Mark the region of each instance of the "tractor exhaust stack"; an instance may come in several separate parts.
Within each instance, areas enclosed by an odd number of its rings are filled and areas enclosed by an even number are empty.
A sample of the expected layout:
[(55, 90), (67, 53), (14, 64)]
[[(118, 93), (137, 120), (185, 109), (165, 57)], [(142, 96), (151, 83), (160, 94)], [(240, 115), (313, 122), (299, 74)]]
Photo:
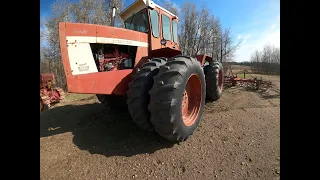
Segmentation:
[(112, 10), (111, 22), (111, 26), (115, 26), (115, 17), (117, 8), (115, 7), (113, 7)]

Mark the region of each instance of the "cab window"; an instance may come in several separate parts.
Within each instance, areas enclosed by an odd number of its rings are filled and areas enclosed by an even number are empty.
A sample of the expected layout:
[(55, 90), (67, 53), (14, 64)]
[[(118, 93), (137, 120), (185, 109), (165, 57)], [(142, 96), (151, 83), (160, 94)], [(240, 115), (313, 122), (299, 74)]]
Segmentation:
[(152, 30), (152, 33), (154, 37), (159, 37), (159, 16), (158, 12), (154, 10), (150, 10), (151, 23), (152, 27), (151, 26)]
[(172, 40), (171, 38), (170, 23), (170, 18), (167, 16), (163, 14), (162, 15), (162, 29), (163, 37), (166, 41), (167, 40), (171, 41)]
[(177, 26), (177, 21), (174, 21), (173, 19), (172, 23), (173, 35), (173, 41), (177, 43), (178, 41), (178, 34), (177, 31), (178, 33)]
[(142, 32), (147, 32), (149, 31), (149, 27), (148, 14), (146, 9), (143, 9), (135, 14), (129, 18), (124, 22), (126, 30), (127, 29), (133, 30), (137, 31)]

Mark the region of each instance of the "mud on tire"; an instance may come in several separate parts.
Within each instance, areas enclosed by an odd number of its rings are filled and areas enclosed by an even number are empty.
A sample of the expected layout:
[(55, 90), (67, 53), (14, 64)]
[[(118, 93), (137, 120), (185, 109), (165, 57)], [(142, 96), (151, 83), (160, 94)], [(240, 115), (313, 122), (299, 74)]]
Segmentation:
[(148, 109), (148, 105), (150, 101), (150, 97), (149, 92), (153, 85), (153, 77), (158, 74), (160, 67), (166, 63), (167, 59), (165, 58), (153, 58), (148, 62), (142, 65), (140, 69), (133, 75), (133, 80), (129, 84), (129, 89), (127, 93), (127, 103), (129, 112), (134, 122), (142, 129), (150, 132), (154, 130), (153, 126), (150, 122), (150, 113)]
[(221, 63), (217, 61), (212, 61), (214, 62), (210, 62), (208, 65), (204, 66), (204, 71), (206, 83), (206, 92), (207, 98), (214, 101), (219, 99), (222, 93), (223, 89), (224, 74), (222, 65)]
[[(151, 113), (151, 118), (150, 120), (156, 130), (161, 136), (170, 141), (177, 141), (177, 142), (186, 140), (189, 136), (193, 134), (199, 123), (202, 115), (205, 101), (206, 91), (205, 79), (203, 69), (198, 61), (194, 58), (181, 56), (176, 56), (176, 57), (169, 59), (165, 65), (161, 67), (159, 73), (154, 78), (154, 84), (150, 92), (150, 103), (148, 107)], [(186, 121), (188, 116), (189, 110), (186, 114), (182, 111), (186, 109), (185, 102), (189, 102), (190, 111), (192, 106), (196, 107), (193, 115), (190, 121)], [(189, 101), (185, 101), (185, 94), (188, 94)]]

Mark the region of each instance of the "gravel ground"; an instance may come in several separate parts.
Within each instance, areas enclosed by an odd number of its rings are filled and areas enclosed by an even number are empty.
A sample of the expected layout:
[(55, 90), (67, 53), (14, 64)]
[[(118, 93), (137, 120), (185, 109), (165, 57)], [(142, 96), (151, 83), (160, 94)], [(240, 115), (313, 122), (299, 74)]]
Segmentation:
[(272, 179), (280, 179), (280, 77), (271, 77), (270, 79), (276, 85), (266, 93), (256, 92), (245, 90), (240, 87), (225, 89), (221, 98), (216, 102), (206, 102), (205, 111), (199, 126), (195, 132), (187, 141), (177, 144), (166, 141), (154, 133), (149, 133), (142, 131), (132, 122), (128, 113), (117, 113), (103, 107), (93, 95), (81, 100), (65, 101), (50, 109), (40, 113), (40, 176), (41, 180), (54, 179), (64, 180), (83, 179), (95, 180), (100, 179), (158, 179), (162, 180), (171, 179), (193, 180), (198, 179), (224, 179), (228, 180), (235, 179), (261, 179), (265, 180)]

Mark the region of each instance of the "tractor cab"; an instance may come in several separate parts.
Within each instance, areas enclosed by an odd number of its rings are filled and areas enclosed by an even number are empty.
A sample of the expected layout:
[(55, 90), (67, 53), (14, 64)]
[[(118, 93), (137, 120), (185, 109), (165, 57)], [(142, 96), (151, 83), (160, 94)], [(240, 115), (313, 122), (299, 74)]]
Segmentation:
[(174, 49), (175, 50), (179, 50), (178, 43), (178, 35), (177, 31), (178, 17), (172, 13), (151, 1), (152, 0), (136, 0), (136, 1), (119, 14), (124, 22), (125, 28), (128, 29), (148, 34), (148, 39), (150, 47), (149, 46), (149, 51), (166, 48)]
[(59, 33), (61, 54), (67, 81), (68, 91), (76, 93), (123, 95), (126, 91), (133, 72), (148, 60), (157, 57), (169, 58), (181, 54), (178, 43), (177, 30), (178, 17), (160, 6), (149, 0), (136, 0), (134, 3), (127, 7), (124, 11), (120, 12), (120, 16), (123, 20), (125, 28), (114, 27), (115, 19), (115, 8), (112, 8), (112, 17), (110, 26), (94, 24), (65, 22), (59, 22)]

